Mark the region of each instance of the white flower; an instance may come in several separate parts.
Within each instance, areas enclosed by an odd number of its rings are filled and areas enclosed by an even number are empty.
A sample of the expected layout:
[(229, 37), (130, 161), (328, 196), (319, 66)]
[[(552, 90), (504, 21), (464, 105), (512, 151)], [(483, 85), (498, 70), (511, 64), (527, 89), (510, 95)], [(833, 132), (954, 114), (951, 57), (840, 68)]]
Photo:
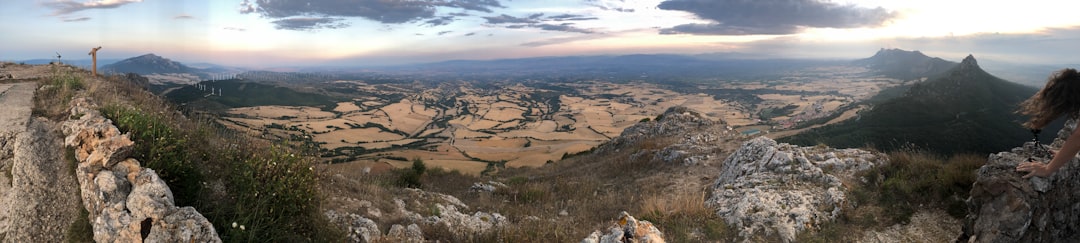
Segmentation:
[(242, 230), (246, 230), (244, 225), (240, 225), (240, 229)]
[(232, 223), (232, 228), (236, 228), (237, 227), (237, 223), (235, 222)]

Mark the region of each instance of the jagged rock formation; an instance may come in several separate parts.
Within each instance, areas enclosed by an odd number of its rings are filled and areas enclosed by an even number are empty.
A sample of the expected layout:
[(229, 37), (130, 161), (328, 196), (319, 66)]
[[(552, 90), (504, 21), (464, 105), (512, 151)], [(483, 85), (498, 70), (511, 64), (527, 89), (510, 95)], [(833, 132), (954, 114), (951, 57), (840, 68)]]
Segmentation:
[(631, 156), (631, 161), (652, 152), (652, 160), (687, 165), (701, 165), (717, 159), (715, 155), (722, 154), (723, 146), (728, 143), (722, 142), (734, 138), (734, 132), (722, 128), (723, 122), (709, 119), (685, 107), (677, 106), (669, 109), (663, 113), (661, 118), (655, 121), (638, 123), (623, 130), (620, 136), (614, 138), (607, 144), (598, 148), (598, 153), (621, 148), (639, 142), (657, 138), (679, 138), (679, 140), (657, 151), (643, 150)]
[(133, 143), (127, 136), (120, 133), (114, 125), (97, 111), (88, 99), (81, 98), (72, 101), (71, 114), (80, 118), (64, 122), (63, 130), (66, 135), (65, 144), (74, 147), (78, 165), (76, 173), (81, 191), (81, 197), (93, 226), (94, 240), (98, 242), (221, 242), (212, 224), (192, 207), (178, 207), (174, 205), (173, 195), (169, 188), (152, 169), (140, 167), (139, 161), (129, 158)]
[(629, 242), (652, 243), (661, 243), (665, 242), (663, 235), (651, 222), (643, 220), (639, 221), (623, 210), (620, 214), (618, 222), (610, 227), (608, 234), (604, 234), (600, 230), (596, 230), (580, 242), (585, 243), (618, 243)]
[(832, 220), (840, 214), (846, 200), (845, 190), (840, 177), (851, 177), (854, 173), (888, 161), (886, 155), (855, 149), (837, 149), (822, 147), (802, 147), (778, 143), (766, 137), (759, 137), (747, 142), (723, 162), (720, 175), (713, 186), (713, 196), (705, 203), (716, 210), (718, 214), (745, 239), (750, 240), (760, 235), (776, 237), (786, 242), (792, 242), (798, 232), (816, 227), (820, 224)]
[[(1023, 173), (1014, 171), (1017, 165), (1032, 158), (1045, 163), (1050, 159), (1045, 149), (1036, 147), (1034, 143), (1030, 142), (1007, 152), (1002, 152), (990, 155), (987, 163), (978, 170), (978, 177), (972, 188), (968, 201), (969, 212), (964, 224), (963, 233), (957, 241), (976, 242), (1075, 242), (1080, 234), (1080, 176), (1080, 165), (1075, 157), (1053, 175), (1045, 178), (1035, 177), (1028, 179), (1022, 179)], [(1077, 125), (1077, 118), (1073, 116), (1059, 132), (1057, 138), (1049, 147), (1055, 149), (1060, 148)]]

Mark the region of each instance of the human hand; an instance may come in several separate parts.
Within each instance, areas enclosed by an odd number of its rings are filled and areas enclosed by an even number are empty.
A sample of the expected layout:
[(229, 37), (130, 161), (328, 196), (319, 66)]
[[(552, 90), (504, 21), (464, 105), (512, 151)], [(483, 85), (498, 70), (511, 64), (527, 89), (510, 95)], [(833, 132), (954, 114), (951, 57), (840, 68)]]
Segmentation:
[(1046, 177), (1054, 173), (1054, 171), (1049, 169), (1046, 164), (1038, 162), (1024, 162), (1019, 164), (1016, 168), (1016, 172), (1030, 172), (1021, 178), (1027, 179), (1033, 176)]

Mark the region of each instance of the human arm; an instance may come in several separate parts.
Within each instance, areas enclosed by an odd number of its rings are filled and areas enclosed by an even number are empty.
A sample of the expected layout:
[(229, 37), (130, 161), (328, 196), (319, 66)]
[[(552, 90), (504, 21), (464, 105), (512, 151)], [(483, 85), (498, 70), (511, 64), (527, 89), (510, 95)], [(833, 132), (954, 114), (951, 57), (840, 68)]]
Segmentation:
[(1022, 177), (1026, 179), (1034, 176), (1045, 177), (1052, 174), (1063, 166), (1080, 152), (1080, 127), (1079, 127), (1073, 131), (1059, 150), (1053, 155), (1053, 159), (1047, 165), (1039, 162), (1024, 162), (1016, 167), (1016, 171), (1021, 172), (1030, 172)]

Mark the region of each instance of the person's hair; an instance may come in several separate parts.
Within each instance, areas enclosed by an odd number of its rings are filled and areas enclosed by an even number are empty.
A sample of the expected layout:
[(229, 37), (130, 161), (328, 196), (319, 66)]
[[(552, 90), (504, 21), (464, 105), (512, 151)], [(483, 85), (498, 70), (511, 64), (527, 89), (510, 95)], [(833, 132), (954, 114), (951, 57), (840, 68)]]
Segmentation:
[(1056, 72), (1050, 77), (1044, 87), (1034, 95), (1020, 104), (1017, 113), (1024, 115), (1030, 116), (1029, 120), (1022, 125), (1032, 129), (1040, 129), (1059, 117), (1064, 114), (1075, 115), (1080, 109), (1080, 74), (1075, 69), (1067, 68)]

